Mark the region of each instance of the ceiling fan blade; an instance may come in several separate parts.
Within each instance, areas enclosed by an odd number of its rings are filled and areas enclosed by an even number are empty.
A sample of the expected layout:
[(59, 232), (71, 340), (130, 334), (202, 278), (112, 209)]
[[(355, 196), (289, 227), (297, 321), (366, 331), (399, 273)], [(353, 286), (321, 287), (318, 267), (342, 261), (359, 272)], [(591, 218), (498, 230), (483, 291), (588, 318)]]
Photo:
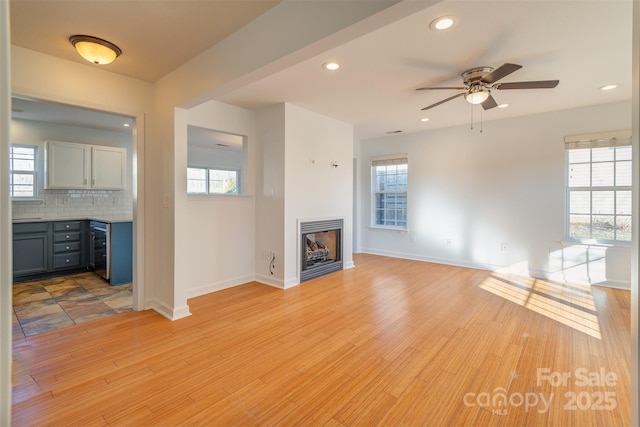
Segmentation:
[(465, 87), (423, 87), (415, 89), (416, 91), (423, 90), (443, 90), (441, 89), (450, 90), (463, 90), (468, 89)]
[(506, 63), (501, 66), (493, 71), (487, 74), (481, 78), (481, 81), (488, 84), (492, 84), (523, 67), (517, 64)]
[(489, 97), (481, 104), (484, 110), (488, 110), (494, 108), (498, 105), (495, 100), (490, 94)]
[(548, 80), (544, 81), (537, 81), (519, 82), (499, 83), (493, 86), (494, 89), (504, 90), (515, 89), (522, 89), (555, 88), (559, 84), (559, 80)]
[(427, 110), (437, 106), (454, 99), (465, 95), (466, 92), (463, 92), (450, 97), (436, 103), (423, 108), (420, 110)]

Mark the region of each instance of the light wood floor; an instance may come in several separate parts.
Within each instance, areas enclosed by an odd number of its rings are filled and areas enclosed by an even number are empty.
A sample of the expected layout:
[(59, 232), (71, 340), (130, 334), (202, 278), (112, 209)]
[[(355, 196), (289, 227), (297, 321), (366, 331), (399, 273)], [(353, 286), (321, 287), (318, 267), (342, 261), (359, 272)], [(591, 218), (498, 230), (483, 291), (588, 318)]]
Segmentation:
[(189, 300), (192, 316), (171, 323), (154, 312), (132, 312), (14, 341), (13, 425), (18, 426), (36, 425), (93, 426), (105, 425), (368, 426), (372, 425), (483, 426), (551, 425), (564, 426), (620, 426), (629, 425), (630, 395), (629, 291), (553, 283), (470, 269), (366, 255), (356, 255), (356, 268), (328, 275), (285, 291), (253, 283)]

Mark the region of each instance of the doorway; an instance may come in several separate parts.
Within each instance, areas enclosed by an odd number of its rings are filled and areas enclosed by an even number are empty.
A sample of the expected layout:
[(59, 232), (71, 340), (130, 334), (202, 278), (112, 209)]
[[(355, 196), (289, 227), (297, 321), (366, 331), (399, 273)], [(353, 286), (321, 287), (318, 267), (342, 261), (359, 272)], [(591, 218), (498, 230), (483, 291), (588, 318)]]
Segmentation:
[(144, 142), (144, 117), (140, 115), (131, 115), (102, 111), (84, 107), (13, 95), (12, 102), (12, 129), (10, 142), (31, 143), (39, 147), (45, 139), (64, 140), (86, 144), (122, 146), (127, 150), (127, 183), (125, 191), (89, 190), (51, 190), (41, 191), (44, 187), (44, 150), (40, 151), (41, 158), (38, 164), (40, 172), (36, 183), (39, 193), (32, 201), (13, 202), (13, 220), (19, 219), (26, 220), (31, 216), (35, 219), (57, 219), (61, 217), (89, 217), (88, 212), (100, 212), (121, 218), (130, 217), (133, 224), (133, 273), (130, 286), (131, 300), (130, 307), (136, 310), (143, 310), (143, 299), (142, 267), (136, 260), (143, 259), (139, 255), (143, 245), (142, 223), (138, 214), (142, 209), (142, 172), (141, 168)]

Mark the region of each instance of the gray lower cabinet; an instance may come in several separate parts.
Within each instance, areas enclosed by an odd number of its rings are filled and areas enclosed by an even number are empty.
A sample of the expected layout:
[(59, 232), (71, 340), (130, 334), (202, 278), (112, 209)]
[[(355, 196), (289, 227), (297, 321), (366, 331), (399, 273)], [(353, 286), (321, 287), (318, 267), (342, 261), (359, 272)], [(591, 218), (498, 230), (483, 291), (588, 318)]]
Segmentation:
[(65, 221), (61, 222), (53, 222), (53, 270), (64, 270), (74, 268), (86, 267), (87, 263), (83, 256), (84, 250), (87, 243), (83, 241), (83, 236), (85, 241), (87, 240), (86, 230), (83, 230), (87, 221)]
[(88, 263), (88, 220), (73, 220), (71, 221), (51, 221), (13, 224), (13, 273), (14, 281), (20, 281), (55, 275), (64, 272), (87, 269)]
[(47, 273), (51, 268), (49, 253), (50, 241), (50, 223), (46, 222), (39, 222), (37, 223), (21, 223), (13, 225), (13, 271), (14, 277), (26, 276), (36, 274)]

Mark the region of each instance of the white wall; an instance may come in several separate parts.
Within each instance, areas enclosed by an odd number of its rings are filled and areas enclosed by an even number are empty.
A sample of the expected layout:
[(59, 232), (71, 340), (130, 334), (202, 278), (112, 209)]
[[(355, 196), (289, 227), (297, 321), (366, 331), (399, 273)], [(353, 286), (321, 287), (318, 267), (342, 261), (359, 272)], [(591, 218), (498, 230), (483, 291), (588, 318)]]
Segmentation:
[[(300, 249), (298, 245), (298, 221), (331, 218), (344, 218), (343, 240), (343, 265), (348, 268), (353, 266), (352, 250), (353, 166), (353, 125), (335, 120), (290, 104), (285, 104), (285, 206), (284, 219), (285, 259), (284, 272), (285, 288), (299, 283), (299, 271)], [(339, 167), (331, 166), (336, 161)]]
[[(186, 220), (176, 224), (176, 245), (180, 248), (177, 257), (180, 261), (176, 266), (177, 273), (189, 279), (175, 284), (185, 288), (187, 297), (193, 297), (253, 280), (255, 268), (255, 204), (254, 189), (256, 156), (258, 143), (255, 130), (255, 114), (249, 110), (213, 101), (209, 101), (187, 111), (187, 124), (246, 136), (245, 180), (246, 192), (242, 195), (186, 195), (186, 164), (179, 174), (185, 177), (184, 184), (176, 189), (186, 201)], [(187, 147), (180, 147), (181, 151)]]
[[(0, 242), (8, 242), (12, 240), (11, 225), (11, 206), (9, 194), (9, 186), (4, 181), (9, 175), (9, 164), (8, 157), (10, 137), (9, 132), (11, 111), (10, 68), (10, 55), (9, 6), (7, 1), (0, 3)], [(12, 337), (12, 289), (10, 285), (12, 281), (12, 251), (10, 246), (5, 243), (0, 245), (0, 425), (11, 425), (11, 395)]]
[[(256, 279), (263, 283), (282, 288), (284, 287), (284, 257), (285, 238), (284, 223), (285, 183), (285, 104), (278, 104), (258, 111), (256, 127), (260, 142), (259, 147), (259, 159), (256, 170), (257, 185), (256, 198)], [(272, 266), (272, 256), (276, 257)]]
[[(13, 119), (11, 125), (11, 143), (33, 145), (38, 147), (37, 159), (38, 163), (37, 170), (43, 172), (44, 168), (44, 140), (51, 140), (73, 142), (88, 144), (120, 147), (127, 149), (127, 181), (126, 190), (44, 190), (44, 173), (37, 174), (38, 198), (44, 201), (39, 204), (28, 201), (13, 201), (12, 219), (40, 217), (45, 218), (65, 218), (77, 216), (97, 216), (95, 214), (117, 216), (132, 216), (133, 206), (132, 194), (133, 182), (133, 142), (131, 132), (120, 132), (92, 129), (75, 126), (55, 124), (28, 120)], [(100, 203), (94, 205), (94, 199)]]
[[(359, 204), (360, 244), (363, 252), (490, 269), (510, 266), (512, 270), (523, 271), (537, 277), (550, 276), (562, 267), (559, 257), (564, 230), (565, 195), (564, 136), (594, 132), (630, 129), (631, 102), (623, 102), (525, 117), (485, 122), (483, 134), (464, 126), (363, 141), (360, 145), (359, 161), (362, 190)], [(409, 153), (408, 232), (370, 229), (370, 156), (400, 153)], [(591, 267), (603, 269), (591, 279), (612, 286), (628, 287), (630, 280), (630, 247), (607, 249), (605, 260)], [(585, 279), (585, 271), (574, 268), (563, 272), (570, 274), (572, 279)], [(508, 251), (503, 251), (501, 245), (508, 243)], [(568, 263), (568, 252), (565, 251), (565, 268)]]
[[(343, 264), (348, 268), (353, 266), (352, 250), (353, 164), (353, 126), (304, 109), (291, 104), (278, 104), (258, 111), (258, 133), (261, 143), (261, 165), (258, 171), (258, 188), (256, 228), (256, 277), (259, 281), (280, 287), (287, 288), (299, 284), (299, 271), (298, 222), (330, 218), (344, 218), (343, 243)], [(275, 254), (275, 268), (269, 269), (271, 252)], [(333, 162), (339, 163), (337, 169), (332, 166)]]

